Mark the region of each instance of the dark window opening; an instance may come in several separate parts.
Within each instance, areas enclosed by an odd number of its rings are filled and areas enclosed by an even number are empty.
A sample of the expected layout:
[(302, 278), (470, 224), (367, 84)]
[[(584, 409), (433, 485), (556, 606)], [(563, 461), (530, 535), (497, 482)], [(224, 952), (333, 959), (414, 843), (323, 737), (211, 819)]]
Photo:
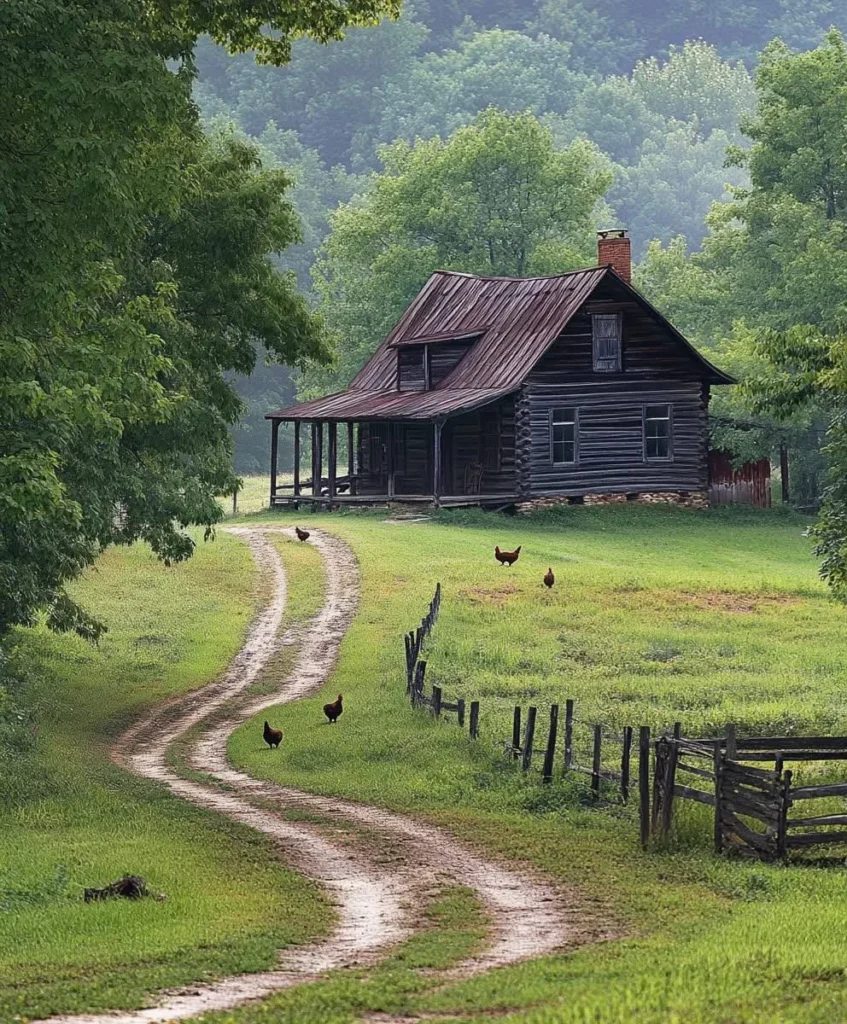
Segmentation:
[(402, 349), (398, 352), (398, 385), (400, 390), (407, 391), (422, 391), (427, 389), (426, 370), (426, 351), (422, 346)]
[(482, 411), (480, 421), (480, 444), (479, 461), (484, 471), (497, 472), (501, 469), (501, 446), (500, 442), (501, 428), (500, 409)]
[(644, 416), (644, 451), (646, 460), (667, 460), (671, 458), (672, 442), (672, 411), (670, 405), (654, 405), (645, 407)]
[(577, 414), (574, 408), (557, 408), (552, 411), (550, 427), (551, 455), (551, 460), (554, 465), (576, 464), (577, 460)]
[(621, 352), (622, 348), (622, 318), (620, 314), (594, 314), (592, 318), (592, 332), (593, 366), (594, 372), (620, 372), (622, 364)]

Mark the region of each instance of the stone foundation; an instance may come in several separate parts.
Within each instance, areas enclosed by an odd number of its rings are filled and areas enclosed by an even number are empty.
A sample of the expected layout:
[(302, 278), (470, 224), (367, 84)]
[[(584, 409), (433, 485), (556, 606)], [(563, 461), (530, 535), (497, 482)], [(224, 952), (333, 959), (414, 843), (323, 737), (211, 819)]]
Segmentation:
[(694, 492), (644, 492), (628, 494), (615, 493), (611, 494), (587, 494), (581, 497), (565, 496), (548, 496), (527, 500), (516, 505), (516, 511), (520, 514), (527, 514), (560, 506), (579, 504), (589, 506), (624, 504), (654, 505), (669, 504), (692, 509), (707, 509), (709, 505), (707, 492), (702, 491)]

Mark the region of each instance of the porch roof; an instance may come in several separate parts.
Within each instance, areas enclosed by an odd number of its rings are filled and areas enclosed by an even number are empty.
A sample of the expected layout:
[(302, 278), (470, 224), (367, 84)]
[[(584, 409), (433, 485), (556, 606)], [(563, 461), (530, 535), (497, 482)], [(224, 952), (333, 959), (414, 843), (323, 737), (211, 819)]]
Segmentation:
[(372, 390), (348, 390), (301, 403), (269, 413), (264, 418), (274, 420), (289, 420), (357, 421), (370, 420), (431, 421), (475, 409), (488, 404), (512, 392), (514, 388), (498, 389), (457, 389), (424, 391)]

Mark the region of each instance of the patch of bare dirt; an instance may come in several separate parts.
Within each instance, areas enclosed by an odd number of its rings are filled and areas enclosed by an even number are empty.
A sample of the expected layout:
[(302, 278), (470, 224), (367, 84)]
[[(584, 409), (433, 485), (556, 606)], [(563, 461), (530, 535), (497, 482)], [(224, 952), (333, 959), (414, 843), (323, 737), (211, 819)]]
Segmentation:
[(505, 606), (511, 598), (521, 593), (516, 583), (510, 582), (501, 586), (489, 587), (476, 587), (461, 589), (457, 595), (475, 605), (491, 605), (499, 607)]

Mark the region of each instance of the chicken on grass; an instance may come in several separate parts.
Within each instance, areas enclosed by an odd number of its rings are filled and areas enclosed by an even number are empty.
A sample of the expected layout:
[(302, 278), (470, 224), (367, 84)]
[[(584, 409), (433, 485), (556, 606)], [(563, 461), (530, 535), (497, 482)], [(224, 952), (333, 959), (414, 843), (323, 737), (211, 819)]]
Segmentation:
[(555, 582), (555, 577), (553, 573), (552, 568), (548, 568), (548, 572), (544, 575), (543, 580), (544, 584), (548, 589), (552, 588)]
[(513, 551), (501, 551), (498, 545), (495, 548), (495, 558), (500, 562), (501, 566), (505, 565), (512, 566), (519, 558), (522, 545)]
[(295, 531), (296, 535), (301, 542), (304, 542), (308, 540), (310, 536), (310, 532), (303, 530), (295, 525)]
[(342, 701), (342, 695), (339, 693), (337, 700), (333, 702), (325, 704), (323, 710), (330, 724), (334, 724), (343, 712)]
[(283, 738), (283, 734), (282, 730), (272, 728), (267, 721), (264, 722), (263, 737), (265, 742), (273, 749), (278, 748)]

